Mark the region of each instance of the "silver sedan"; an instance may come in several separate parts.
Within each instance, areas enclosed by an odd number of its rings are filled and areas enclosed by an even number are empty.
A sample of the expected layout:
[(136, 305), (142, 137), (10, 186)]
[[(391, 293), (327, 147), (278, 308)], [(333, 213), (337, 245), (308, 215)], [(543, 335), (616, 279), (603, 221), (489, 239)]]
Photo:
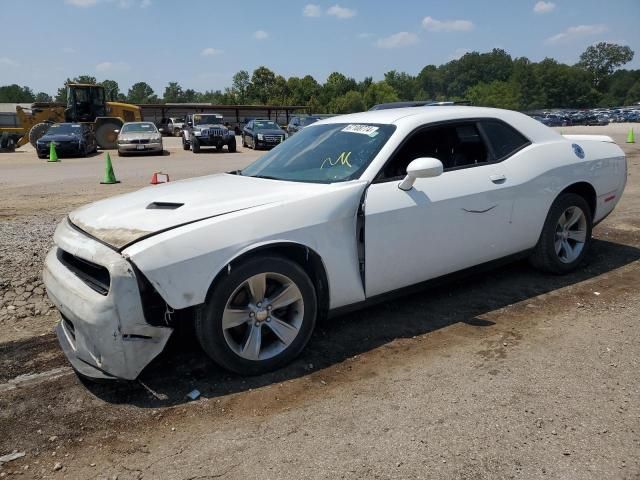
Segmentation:
[(159, 153), (163, 152), (163, 146), (162, 137), (156, 126), (151, 122), (126, 122), (120, 130), (114, 130), (118, 133), (117, 142), (118, 154), (122, 156), (132, 153), (150, 153), (152, 152)]

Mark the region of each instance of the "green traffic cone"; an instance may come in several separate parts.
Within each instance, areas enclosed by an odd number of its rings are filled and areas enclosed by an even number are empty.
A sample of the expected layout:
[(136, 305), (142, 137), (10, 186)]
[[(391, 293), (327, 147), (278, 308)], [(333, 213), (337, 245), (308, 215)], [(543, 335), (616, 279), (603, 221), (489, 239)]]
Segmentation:
[(103, 184), (113, 184), (120, 183), (115, 177), (110, 156), (108, 152), (106, 152), (105, 159), (105, 173), (104, 180), (99, 183)]
[(54, 142), (50, 142), (50, 152), (48, 162), (60, 162), (60, 161), (57, 155)]
[(634, 132), (633, 128), (630, 128), (628, 134), (626, 143), (635, 143)]

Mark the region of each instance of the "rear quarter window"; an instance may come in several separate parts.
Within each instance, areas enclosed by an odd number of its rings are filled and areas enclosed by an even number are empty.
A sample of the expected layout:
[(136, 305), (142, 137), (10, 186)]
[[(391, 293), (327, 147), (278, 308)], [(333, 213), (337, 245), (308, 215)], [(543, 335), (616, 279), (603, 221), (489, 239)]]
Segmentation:
[(501, 160), (513, 154), (519, 150), (530, 144), (530, 141), (514, 128), (500, 121), (482, 121), (481, 125), (493, 151), (496, 160)]

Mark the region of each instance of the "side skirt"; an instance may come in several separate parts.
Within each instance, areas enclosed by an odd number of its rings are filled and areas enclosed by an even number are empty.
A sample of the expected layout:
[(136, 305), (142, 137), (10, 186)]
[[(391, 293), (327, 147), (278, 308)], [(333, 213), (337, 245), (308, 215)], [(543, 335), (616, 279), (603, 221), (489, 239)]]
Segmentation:
[(529, 257), (533, 250), (532, 248), (512, 255), (471, 267), (416, 284), (398, 289), (371, 297), (363, 301), (336, 308), (329, 311), (329, 318), (333, 318), (373, 305), (399, 298), (416, 292), (425, 290), (446, 284), (470, 275), (492, 270), (500, 266), (506, 265)]

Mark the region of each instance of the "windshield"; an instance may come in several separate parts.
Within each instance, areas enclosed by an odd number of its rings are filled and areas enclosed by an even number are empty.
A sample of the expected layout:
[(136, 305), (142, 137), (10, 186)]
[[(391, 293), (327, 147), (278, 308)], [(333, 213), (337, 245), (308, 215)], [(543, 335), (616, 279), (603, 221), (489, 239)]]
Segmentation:
[(280, 128), (275, 122), (267, 120), (255, 120), (254, 123), (254, 130), (275, 130), (273, 129), (279, 130)]
[(126, 124), (122, 127), (121, 132), (124, 133), (156, 133), (157, 130), (154, 124), (149, 122), (142, 123), (134, 123)]
[(318, 183), (331, 183), (351, 180), (359, 177), (384, 145), (395, 130), (394, 125), (363, 124), (339, 124), (316, 125), (302, 130), (297, 134), (275, 148), (241, 171), (241, 175), (295, 181)]
[(80, 134), (82, 130), (80, 124), (65, 123), (58, 124), (54, 124), (47, 130), (47, 134)]
[(193, 115), (193, 125), (218, 124), (223, 124), (223, 117), (215, 115)]

